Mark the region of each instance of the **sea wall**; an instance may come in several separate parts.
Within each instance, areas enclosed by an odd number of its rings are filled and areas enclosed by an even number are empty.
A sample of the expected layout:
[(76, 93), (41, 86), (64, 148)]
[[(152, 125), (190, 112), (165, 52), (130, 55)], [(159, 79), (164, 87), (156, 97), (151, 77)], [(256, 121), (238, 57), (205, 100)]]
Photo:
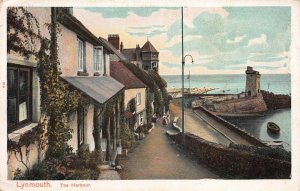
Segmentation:
[(254, 97), (235, 99), (223, 101), (219, 103), (215, 103), (214, 106), (214, 111), (218, 113), (230, 113), (235, 114), (254, 113), (264, 112), (268, 109), (263, 97), (262, 94), (258, 94), (258, 95)]
[(224, 119), (216, 115), (209, 111), (205, 108), (201, 106), (193, 109), (198, 109), (202, 111), (217, 121), (221, 123), (229, 129), (237, 133), (243, 137), (243, 138), (247, 140), (253, 144), (257, 146), (266, 147), (266, 144), (264, 143), (259, 139), (253, 136), (247, 132), (239, 128), (235, 125)]
[[(290, 178), (291, 170), (291, 162), (289, 161), (271, 158), (270, 157), (257, 154), (249, 152), (242, 151), (237, 149), (225, 147), (225, 146), (207, 141), (197, 136), (187, 132), (185, 136), (184, 147), (193, 152), (197, 158), (201, 163), (206, 165), (224, 177), (229, 178), (270, 178), (274, 179), (281, 178)], [(182, 142), (182, 137), (181, 133), (176, 135), (169, 135), (176, 143), (181, 144)]]
[(291, 106), (291, 96), (287, 95), (277, 95), (271, 92), (261, 90), (263, 98), (266, 103), (268, 110), (273, 110), (285, 108), (290, 108)]

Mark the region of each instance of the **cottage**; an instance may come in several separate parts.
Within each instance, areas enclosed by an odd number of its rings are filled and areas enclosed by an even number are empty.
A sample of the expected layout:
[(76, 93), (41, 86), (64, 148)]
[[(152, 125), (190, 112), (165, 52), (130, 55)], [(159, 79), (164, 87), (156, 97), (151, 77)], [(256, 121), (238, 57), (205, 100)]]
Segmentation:
[[(18, 169), (23, 172), (39, 161), (43, 160), (45, 156), (45, 149), (41, 149), (36, 141), (32, 140), (29, 140), (32, 133), (38, 125), (41, 116), (40, 105), (40, 85), (37, 70), (37, 63), (35, 53), (39, 51), (41, 42), (41, 38), (45, 38), (50, 39), (49, 31), (44, 24), (51, 22), (51, 8), (8, 8), (7, 49), (7, 117), (8, 151), (8, 179), (12, 179), (17, 170)], [(24, 26), (16, 25), (14, 21), (24, 22)], [(36, 36), (26, 36), (26, 32), (30, 31)], [(22, 16), (27, 15), (22, 20), (16, 16)], [(27, 21), (31, 21), (29, 27)], [(36, 17), (36, 21), (32, 19)], [(15, 143), (19, 143), (19, 145), (13, 144)]]
[(96, 37), (79, 21), (70, 12), (66, 12), (62, 18), (58, 18), (61, 28), (61, 37), (58, 38), (58, 43), (60, 48), (59, 55), (61, 70), (61, 77), (68, 83), (81, 92), (86, 98), (90, 100), (88, 104), (81, 103), (77, 111), (69, 117), (70, 126), (73, 130), (73, 136), (69, 143), (75, 150), (82, 149), (87, 149), (90, 151), (101, 148), (104, 153), (104, 161), (113, 162), (115, 158), (118, 146), (120, 147), (119, 141), (120, 123), (120, 114), (124, 85), (120, 83), (110, 76), (110, 58), (109, 54), (113, 51), (107, 45), (103, 43)]
[[(117, 150), (121, 147), (120, 143), (121, 113), (124, 109), (123, 99), (125, 86), (110, 76), (110, 55), (112, 51), (108, 46), (96, 37), (80, 22), (72, 14), (72, 8), (21, 8), (8, 8), (8, 15), (8, 37), (7, 48), (8, 52), (7, 73), (7, 117), (8, 151), (8, 178), (12, 179), (16, 173), (23, 173), (34, 165), (45, 158), (50, 141), (46, 135), (47, 129), (47, 116), (41, 114), (41, 106), (52, 103), (42, 103), (40, 80), (38, 70), (38, 54), (44, 42), (53, 42), (53, 32), (48, 29), (47, 25), (56, 23), (59, 28), (59, 35), (55, 32), (57, 39), (57, 50), (59, 65), (60, 79), (71, 88), (78, 91), (82, 97), (77, 110), (69, 115), (65, 121), (72, 130), (72, 137), (68, 143), (75, 152), (81, 149), (91, 151), (96, 149), (103, 151), (105, 161), (113, 163), (117, 154)], [(42, 142), (35, 139), (36, 131), (43, 127)], [(24, 22), (24, 26), (15, 23)], [(52, 88), (50, 83), (48, 89)]]
[[(125, 85), (124, 102), (124, 106), (126, 110), (125, 117), (127, 118), (127, 122), (129, 126), (132, 130), (136, 130), (138, 126), (140, 126), (146, 124), (146, 90), (147, 86), (130, 71), (122, 62), (112, 61), (111, 64), (111, 76), (121, 83)], [(130, 105), (132, 101), (135, 106), (135, 111), (130, 111)], [(135, 117), (134, 121), (133, 117)]]

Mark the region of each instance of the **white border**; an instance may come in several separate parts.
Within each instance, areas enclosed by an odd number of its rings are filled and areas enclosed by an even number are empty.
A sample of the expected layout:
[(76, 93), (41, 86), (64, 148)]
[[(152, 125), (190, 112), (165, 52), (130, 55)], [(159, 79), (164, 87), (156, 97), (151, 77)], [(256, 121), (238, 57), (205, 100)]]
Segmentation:
[[(178, 7), (182, 6), (193, 7), (208, 7), (253, 6), (292, 6), (292, 33), (291, 54), (292, 112), (292, 180), (209, 180), (205, 179), (197, 180), (157, 180), (111, 181), (76, 181), (89, 183), (93, 186), (89, 189), (77, 188), (62, 189), (59, 184), (65, 181), (51, 181), (52, 188), (42, 190), (53, 190), (57, 189), (62, 190), (170, 190), (174, 191), (193, 190), (222, 190), (226, 191), (241, 190), (258, 190), (269, 191), (278, 190), (282, 191), (289, 190), (296, 191), (300, 190), (300, 167), (299, 163), (300, 143), (300, 125), (299, 114), (300, 98), (299, 94), (300, 82), (300, 54), (300, 28), (300, 1), (284, 1), (280, 0), (274, 1), (273, 0), (265, 1), (254, 0), (248, 1), (236, 1), (230, 0), (224, 1), (216, 0), (212, 1), (194, 0), (187, 1), (177, 0), (153, 0), (149, 1), (145, 0), (90, 0), (89, 1), (61, 0), (44, 1), (40, 0), (6, 1), (0, 4), (1, 15), (0, 26), (1, 49), (0, 47), (0, 68), (1, 72), (0, 79), (0, 98), (1, 113), (0, 122), (1, 126), (0, 131), (0, 143), (2, 150), (0, 160), (0, 190), (18, 190), (16, 187), (16, 181), (7, 181), (7, 156), (6, 149), (7, 145), (6, 114), (6, 73), (7, 61), (6, 54), (6, 18), (6, 8), (9, 6), (28, 6), (35, 7), (58, 6), (67, 6), (80, 7), (84, 6), (123, 7), (139, 7), (143, 6), (162, 7)], [(40, 190), (42, 189), (30, 189), (33, 190)]]

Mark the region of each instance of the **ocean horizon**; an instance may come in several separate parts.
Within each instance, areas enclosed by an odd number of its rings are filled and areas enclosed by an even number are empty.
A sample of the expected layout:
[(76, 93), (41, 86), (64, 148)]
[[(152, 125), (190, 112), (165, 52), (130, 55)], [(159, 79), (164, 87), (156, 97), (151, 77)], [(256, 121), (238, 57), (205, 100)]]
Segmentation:
[[(185, 88), (195, 88), (193, 87), (202, 88), (219, 88), (215, 90), (209, 92), (211, 93), (240, 93), (245, 91), (246, 79), (246, 74), (217, 74), (215, 75), (207, 74), (204, 75), (190, 75), (190, 83), (187, 74), (185, 77)], [(272, 92), (276, 94), (291, 94), (291, 74), (261, 74), (261, 90), (264, 90)], [(181, 75), (161, 75), (166, 80), (168, 84), (168, 88), (181, 88), (182, 84), (181, 83)]]

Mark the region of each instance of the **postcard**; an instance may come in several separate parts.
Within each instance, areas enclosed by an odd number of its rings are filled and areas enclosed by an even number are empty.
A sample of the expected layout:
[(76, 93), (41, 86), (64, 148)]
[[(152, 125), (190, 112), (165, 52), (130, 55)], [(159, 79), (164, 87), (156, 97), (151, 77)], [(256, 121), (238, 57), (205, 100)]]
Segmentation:
[(0, 158), (1, 170), (0, 190), (237, 190), (299, 190), (299, 136), (299, 121), (297, 117), (299, 101), (299, 50), (300, 10), (299, 1), (210, 1), (161, 2), (157, 1), (84, 1), (80, 2), (28, 1), (6, 1), (1, 4), (1, 56), (1, 102), (3, 113), (1, 120), (1, 142), (3, 152)]

